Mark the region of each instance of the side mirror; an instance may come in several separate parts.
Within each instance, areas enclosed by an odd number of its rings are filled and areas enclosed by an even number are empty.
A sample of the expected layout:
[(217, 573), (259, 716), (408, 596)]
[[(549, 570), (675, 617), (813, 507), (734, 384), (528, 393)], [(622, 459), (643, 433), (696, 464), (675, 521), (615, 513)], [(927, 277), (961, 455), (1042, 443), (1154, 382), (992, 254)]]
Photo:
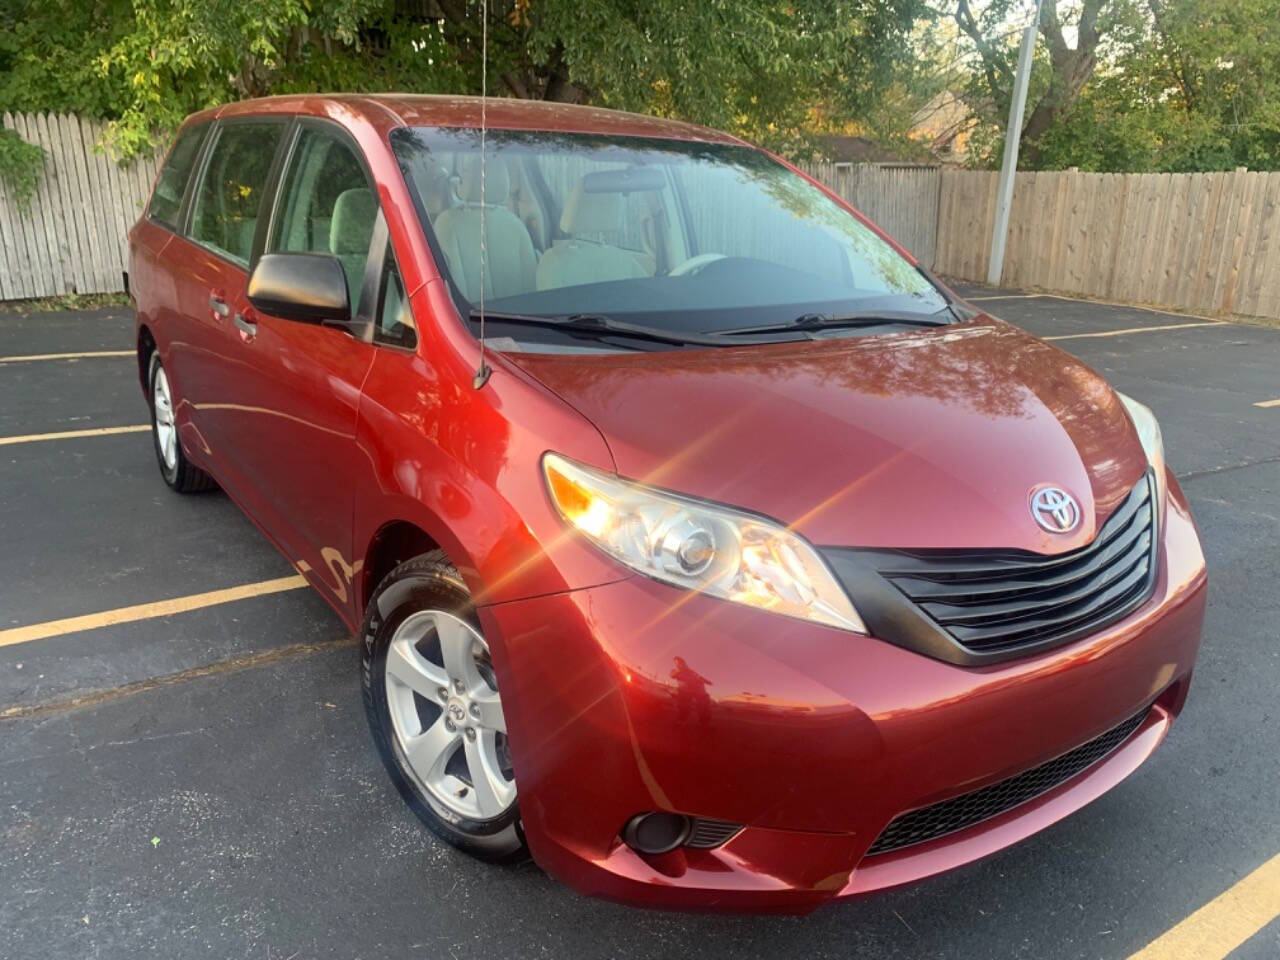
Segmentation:
[(247, 297), (251, 304), (262, 313), (294, 321), (349, 326), (352, 320), (350, 299), (344, 269), (340, 260), (336, 256), (310, 253), (271, 253), (260, 256), (248, 280)]

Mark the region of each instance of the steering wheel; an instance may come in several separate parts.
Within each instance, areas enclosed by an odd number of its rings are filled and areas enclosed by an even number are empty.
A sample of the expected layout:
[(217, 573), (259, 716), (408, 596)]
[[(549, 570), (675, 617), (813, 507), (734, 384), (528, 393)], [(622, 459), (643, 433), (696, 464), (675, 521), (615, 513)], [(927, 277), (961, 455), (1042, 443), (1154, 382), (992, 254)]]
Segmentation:
[(714, 253), (707, 253), (694, 256), (687, 259), (669, 271), (668, 276), (687, 276), (695, 275), (711, 263), (719, 260), (726, 259), (725, 255)]

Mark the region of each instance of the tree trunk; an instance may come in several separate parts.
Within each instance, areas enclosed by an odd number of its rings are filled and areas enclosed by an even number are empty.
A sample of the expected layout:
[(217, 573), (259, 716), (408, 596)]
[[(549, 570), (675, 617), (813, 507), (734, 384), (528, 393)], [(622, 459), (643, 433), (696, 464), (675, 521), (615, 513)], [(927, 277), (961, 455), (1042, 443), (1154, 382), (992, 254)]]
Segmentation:
[(552, 50), (547, 66), (547, 78), (543, 93), (543, 99), (549, 101), (578, 104), (586, 103), (589, 99), (589, 92), (570, 80), (569, 69), (563, 58), (563, 48), (558, 42)]
[(1076, 102), (1084, 85), (1091, 75), (1096, 64), (1096, 57), (1092, 51), (1069, 50), (1064, 47), (1061, 51), (1055, 50), (1052, 55), (1054, 72), (1049, 91), (1037, 103), (1024, 124), (1022, 135), (1025, 146), (1025, 158), (1028, 166), (1038, 166), (1043, 151), (1039, 140), (1049, 130), (1057, 118)]
[[(1075, 48), (1068, 47), (1058, 20), (1056, 3), (1051, 2), (1043, 4), (1038, 26), (1048, 48), (1052, 70), (1049, 89), (1031, 108), (1022, 130), (1022, 155), (1028, 167), (1037, 167), (1043, 152), (1039, 141), (1061, 115), (1075, 103), (1096, 65), (1096, 51), (1100, 38), (1097, 24), (1100, 13), (1110, 0), (1083, 0), (1076, 31), (1077, 39)], [(984, 77), (993, 99), (999, 102), (1004, 83), (1012, 87), (1013, 79), (993, 38), (984, 35), (982, 27), (970, 11), (969, 0), (956, 0), (955, 22), (972, 41), (982, 60)]]

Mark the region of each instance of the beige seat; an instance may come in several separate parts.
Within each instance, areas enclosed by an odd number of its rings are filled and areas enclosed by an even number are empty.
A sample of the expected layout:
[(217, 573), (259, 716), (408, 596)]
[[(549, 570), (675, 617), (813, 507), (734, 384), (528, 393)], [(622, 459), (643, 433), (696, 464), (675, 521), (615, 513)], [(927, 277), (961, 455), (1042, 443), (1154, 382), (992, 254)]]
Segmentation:
[(480, 296), (480, 233), (483, 213), (485, 228), (485, 297), (500, 298), (532, 291), (535, 283), (536, 257), (528, 231), (519, 218), (505, 206), (511, 186), (507, 165), (500, 159), (490, 158), (485, 165), (486, 207), (481, 207), (481, 167), (479, 158), (468, 158), (463, 165), (459, 190), (464, 206), (444, 210), (435, 221), (435, 232), (452, 277), (469, 301), (477, 301)]
[(329, 240), (330, 251), (342, 262), (348, 286), (352, 313), (357, 309), (377, 211), (376, 199), (371, 189), (360, 187), (346, 190), (339, 194), (335, 203), (330, 223)]
[(561, 216), (560, 228), (571, 237), (556, 243), (543, 254), (537, 269), (537, 286), (539, 290), (627, 279), (638, 279), (649, 275), (635, 254), (618, 247), (587, 238), (583, 235), (617, 233), (623, 226), (624, 207), (622, 194), (614, 192), (587, 192), (584, 177), (575, 184)]

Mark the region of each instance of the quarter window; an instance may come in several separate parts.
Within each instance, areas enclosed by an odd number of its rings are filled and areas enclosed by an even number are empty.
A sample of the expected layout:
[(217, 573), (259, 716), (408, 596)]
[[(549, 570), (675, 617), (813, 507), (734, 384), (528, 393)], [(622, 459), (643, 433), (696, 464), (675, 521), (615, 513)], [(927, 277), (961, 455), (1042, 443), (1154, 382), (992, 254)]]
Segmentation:
[(227, 124), (218, 133), (195, 198), (191, 230), (192, 238), (223, 253), (247, 267), (249, 261), (263, 198), (275, 153), (283, 131), (283, 124), (276, 122)]
[(148, 207), (148, 215), (156, 221), (176, 229), (185, 190), (208, 127), (206, 123), (186, 128), (178, 137), (160, 173)]
[(376, 342), (413, 349), (417, 342), (416, 327), (392, 250), (389, 243), (384, 262), (381, 301), (373, 337)]
[(353, 315), (357, 312), (377, 209), (376, 198), (355, 152), (344, 140), (325, 130), (307, 126), (302, 129), (288, 166), (280, 196), (280, 218), (267, 249), (273, 252), (308, 252), (334, 255), (341, 261), (346, 276)]

